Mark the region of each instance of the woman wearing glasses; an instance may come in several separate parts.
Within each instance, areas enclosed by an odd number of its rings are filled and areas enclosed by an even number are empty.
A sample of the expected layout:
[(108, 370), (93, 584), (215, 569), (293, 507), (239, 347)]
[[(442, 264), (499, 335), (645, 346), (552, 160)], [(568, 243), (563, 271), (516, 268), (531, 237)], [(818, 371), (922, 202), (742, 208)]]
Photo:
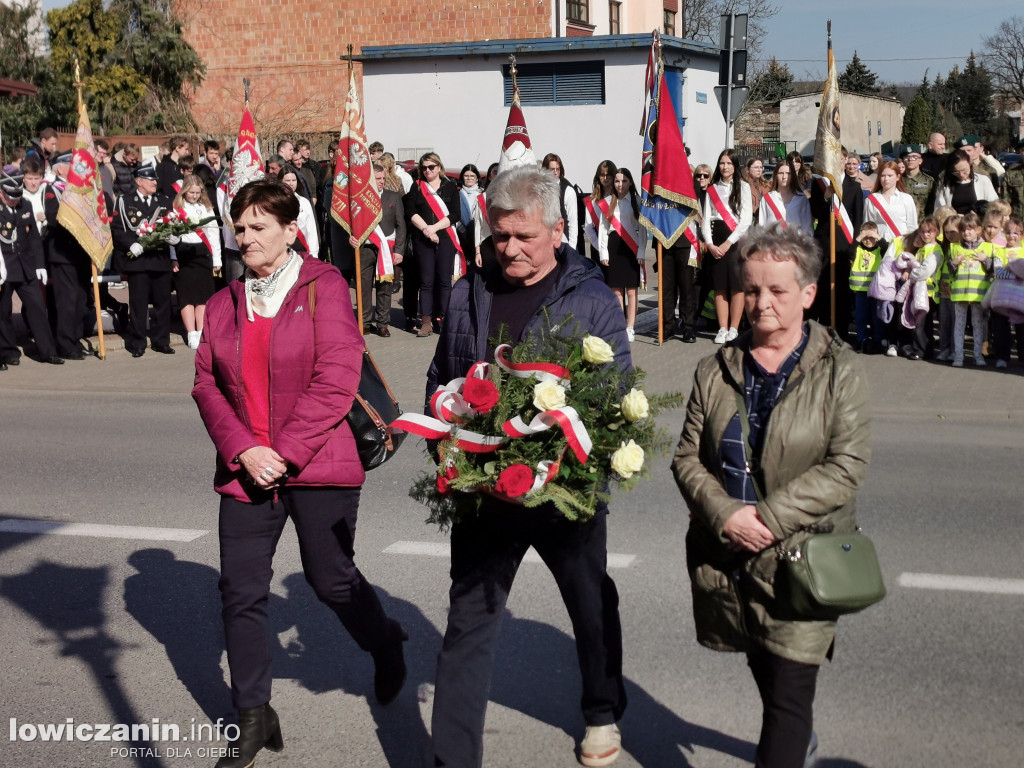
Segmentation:
[[(459, 219), (461, 207), (458, 185), (446, 177), (442, 161), (436, 153), (430, 152), (419, 159), (419, 179), (404, 198), (403, 203), (413, 234), (413, 250), (419, 273), (419, 299), (420, 325), (417, 330), (417, 337), (430, 337), (435, 320), (439, 328), (447, 308), (456, 267), (456, 259), (459, 259), (460, 273), (464, 272), (464, 259), (461, 255), (461, 247), (453, 223)], [(412, 317), (415, 310), (407, 307), (406, 315)], [(407, 306), (416, 297), (406, 296)]]

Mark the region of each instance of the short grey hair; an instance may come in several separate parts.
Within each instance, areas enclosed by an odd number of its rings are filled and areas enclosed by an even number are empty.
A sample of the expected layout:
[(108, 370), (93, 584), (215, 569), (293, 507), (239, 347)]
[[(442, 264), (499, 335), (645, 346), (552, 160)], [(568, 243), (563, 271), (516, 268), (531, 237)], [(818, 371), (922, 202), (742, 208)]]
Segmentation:
[(488, 220), (493, 221), (496, 211), (509, 212), (517, 211), (528, 212), (540, 212), (543, 224), (547, 227), (553, 229), (561, 219), (560, 192), (559, 180), (548, 171), (533, 165), (517, 167), (503, 171), (487, 186), (486, 195)]
[(766, 255), (778, 262), (792, 261), (796, 263), (798, 283), (803, 287), (817, 282), (822, 270), (823, 263), (821, 247), (811, 234), (795, 226), (783, 227), (778, 221), (766, 226), (754, 226), (748, 230), (741, 244), (739, 262), (741, 266), (758, 255)]

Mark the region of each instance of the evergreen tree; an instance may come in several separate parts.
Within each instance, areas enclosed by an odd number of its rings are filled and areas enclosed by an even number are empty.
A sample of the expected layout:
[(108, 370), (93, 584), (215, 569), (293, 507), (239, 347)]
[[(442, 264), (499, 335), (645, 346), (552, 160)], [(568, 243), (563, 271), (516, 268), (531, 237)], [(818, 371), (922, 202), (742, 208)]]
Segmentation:
[(780, 64), (774, 56), (768, 63), (765, 69), (753, 79), (750, 92), (749, 100), (772, 103), (776, 103), (793, 94), (794, 76), (786, 63)]
[(880, 92), (877, 83), (877, 75), (866, 67), (855, 51), (851, 60), (843, 73), (838, 76), (838, 85), (841, 90), (868, 95), (876, 95)]
[(972, 51), (966, 62), (965, 67), (956, 84), (957, 104), (957, 116), (966, 132), (971, 133), (983, 134), (989, 130), (990, 125), (995, 117), (993, 106), (993, 88), (991, 75), (984, 64), (978, 63)]
[(932, 116), (930, 107), (920, 90), (911, 101), (905, 112), (902, 129), (901, 143), (927, 143), (932, 128)]

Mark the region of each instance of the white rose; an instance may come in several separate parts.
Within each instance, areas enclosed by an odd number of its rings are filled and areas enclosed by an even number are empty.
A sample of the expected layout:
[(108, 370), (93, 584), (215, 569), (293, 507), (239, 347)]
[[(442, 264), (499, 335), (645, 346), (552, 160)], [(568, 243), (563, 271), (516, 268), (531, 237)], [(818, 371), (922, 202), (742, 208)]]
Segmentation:
[(624, 479), (628, 479), (643, 468), (645, 455), (643, 448), (636, 444), (632, 439), (627, 442), (623, 442), (617, 450), (611, 456), (610, 463), (613, 470)]
[(556, 382), (548, 380), (535, 385), (533, 403), (535, 407), (542, 411), (551, 410), (565, 406), (566, 402), (566, 390)]
[(609, 344), (599, 337), (588, 335), (582, 340), (583, 356), (584, 360), (593, 364), (602, 364), (611, 362), (614, 358), (614, 354), (612, 349)]
[(650, 412), (648, 401), (644, 392), (633, 387), (629, 393), (624, 396), (621, 403), (621, 412), (627, 421), (634, 422), (648, 417)]

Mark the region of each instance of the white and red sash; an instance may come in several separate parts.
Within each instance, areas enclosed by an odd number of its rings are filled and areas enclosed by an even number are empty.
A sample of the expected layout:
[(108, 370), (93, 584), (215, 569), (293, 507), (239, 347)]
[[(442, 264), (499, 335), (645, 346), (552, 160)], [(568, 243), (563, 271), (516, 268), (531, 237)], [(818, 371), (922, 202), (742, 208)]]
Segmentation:
[(707, 193), (719, 215), (731, 232), (736, 230), (738, 223), (716, 189), (714, 185), (710, 185), (707, 189)]
[[(832, 212), (841, 231), (849, 244), (853, 244), (854, 238), (853, 225), (848, 212), (836, 194), (832, 191), (831, 199)], [(815, 176), (825, 196), (828, 197), (831, 189), (831, 184), (827, 177)]]
[(195, 233), (206, 247), (211, 254), (214, 253), (212, 245), (210, 240), (207, 234), (205, 233), (204, 228), (201, 227), (195, 231)]
[[(421, 193), (438, 220), (449, 218), (450, 214), (446, 205), (437, 192), (427, 182), (420, 180), (419, 184)], [(453, 272), (453, 278), (457, 279), (466, 273), (466, 263), (465, 254), (453, 227), (449, 226), (444, 230), (453, 244), (458, 256), (455, 260)]]
[(485, 193), (481, 192), (477, 197), (477, 201), (480, 212), (481, 219), (489, 228), (490, 226), (489, 220), (487, 215), (486, 200)]
[[(638, 256), (638, 251), (639, 247), (637, 242), (632, 233), (627, 230), (623, 224), (621, 218), (615, 213), (609, 219), (609, 225), (618, 235), (622, 241), (626, 244), (634, 256)], [(618, 211), (618, 205), (615, 210)]]
[(369, 242), (376, 246), (378, 251), (378, 256), (376, 268), (376, 276), (378, 280), (390, 283), (393, 279), (394, 271), (393, 250), (395, 243), (395, 237), (388, 238), (384, 236), (379, 224), (368, 237)]
[(891, 216), (886, 208), (882, 199), (879, 195), (872, 193), (867, 198), (877, 210), (895, 237), (901, 237), (903, 234), (895, 224)]
[(778, 193), (770, 192), (763, 196), (763, 198), (777, 220), (783, 228), (789, 227), (785, 215), (785, 209), (780, 209), (773, 197), (773, 195)]

